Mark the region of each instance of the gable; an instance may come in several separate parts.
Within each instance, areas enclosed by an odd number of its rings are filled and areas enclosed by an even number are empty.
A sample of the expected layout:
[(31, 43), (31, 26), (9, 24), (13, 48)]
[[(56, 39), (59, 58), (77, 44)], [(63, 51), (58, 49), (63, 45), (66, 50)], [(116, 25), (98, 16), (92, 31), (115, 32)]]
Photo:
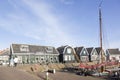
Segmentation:
[(93, 50), (93, 47), (89, 48), (86, 48), (87, 51), (90, 56)]
[(106, 56), (109, 56), (110, 54), (108, 50), (106, 50)]
[(62, 47), (58, 47), (57, 49), (59, 53), (59, 54), (63, 54), (65, 46), (60, 46)]
[(96, 50), (94, 49), (91, 54), (92, 55), (96, 55), (97, 57), (98, 54)]
[(73, 54), (73, 48), (71, 47), (66, 47), (64, 51), (64, 54)]
[(76, 54), (79, 55), (80, 55), (80, 54), (84, 47), (76, 47), (75, 50)]
[(97, 47), (99, 48), (95, 48), (99, 56), (100, 54), (101, 56), (102, 51), (103, 53), (103, 55), (106, 56), (106, 55), (103, 49), (101, 51), (101, 47)]
[(99, 47), (95, 48), (98, 54), (99, 56), (101, 52), (101, 49), (102, 48)]
[(84, 48), (83, 48), (80, 54), (82, 56), (88, 56), (88, 53), (86, 49)]

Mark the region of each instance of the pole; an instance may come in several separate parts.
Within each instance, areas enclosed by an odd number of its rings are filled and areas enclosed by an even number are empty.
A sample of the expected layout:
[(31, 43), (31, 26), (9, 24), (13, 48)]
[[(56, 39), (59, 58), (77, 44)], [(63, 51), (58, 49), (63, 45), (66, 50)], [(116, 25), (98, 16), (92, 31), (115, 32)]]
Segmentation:
[(101, 54), (101, 62), (103, 62), (103, 46), (102, 43), (103, 45), (102, 38), (102, 19), (101, 15), (102, 17), (101, 11), (101, 7), (99, 7), (99, 18), (100, 30), (100, 42)]
[[(102, 64), (104, 60), (103, 51), (103, 47), (102, 36), (103, 38), (102, 31), (102, 16), (101, 7), (103, 0), (102, 0), (100, 4), (99, 5), (99, 20), (100, 32), (100, 47), (101, 51), (100, 49), (101, 53), (100, 56), (101, 54), (101, 62)], [(101, 72), (105, 71), (104, 70), (104, 66), (101, 66)]]

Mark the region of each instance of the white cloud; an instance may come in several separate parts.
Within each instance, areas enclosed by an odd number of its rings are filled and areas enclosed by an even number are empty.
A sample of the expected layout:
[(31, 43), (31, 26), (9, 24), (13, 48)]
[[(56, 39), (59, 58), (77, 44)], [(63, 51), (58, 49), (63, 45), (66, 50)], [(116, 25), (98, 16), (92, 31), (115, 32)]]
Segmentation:
[[(64, 27), (65, 27), (60, 20), (59, 17), (56, 16), (60, 16), (54, 13), (53, 8), (55, 6), (50, 5), (49, 3), (45, 2), (42, 0), (23, 0), (21, 1), (23, 2), (19, 3), (19, 8), (18, 8), (17, 3), (17, 2), (8, 1), (11, 3), (9, 4), (14, 4), (13, 7), (16, 7), (14, 8), (19, 10), (12, 11), (14, 12), (8, 13), (6, 16), (5, 14), (6, 18), (1, 18), (0, 21), (1, 24), (0, 25), (1, 26), (5, 29), (7, 29), (7, 30), (12, 32), (16, 34), (20, 34), (20, 35), (32, 38), (40, 41), (44, 41), (45, 44), (50, 45), (57, 46), (69, 44), (73, 44), (72, 41), (72, 40), (68, 34), (64, 31)], [(20, 7), (25, 7), (23, 8), (27, 9), (27, 11), (20, 9)], [(21, 3), (23, 4), (21, 5), (20, 5)], [(33, 15), (31, 16), (30, 14), (31, 14)], [(30, 12), (30, 13), (26, 13), (29, 12)]]
[(66, 40), (66, 43), (70, 43), (70, 38), (69, 40), (68, 34), (67, 36), (65, 32), (62, 31), (64, 30), (60, 29), (64, 27), (63, 26), (61, 22), (60, 22), (58, 17), (55, 16), (54, 12), (52, 12), (52, 6), (46, 3), (41, 1), (38, 3), (38, 2), (34, 0), (29, 0), (31, 1), (24, 0), (24, 3), (28, 6), (32, 13), (33, 12), (38, 18), (40, 22), (41, 20), (46, 24), (41, 26), (45, 26), (43, 27), (43, 31), (41, 32), (45, 33), (42, 35), (46, 37), (43, 37), (46, 39), (44, 40), (53, 41), (56, 43), (58, 42), (65, 43)]

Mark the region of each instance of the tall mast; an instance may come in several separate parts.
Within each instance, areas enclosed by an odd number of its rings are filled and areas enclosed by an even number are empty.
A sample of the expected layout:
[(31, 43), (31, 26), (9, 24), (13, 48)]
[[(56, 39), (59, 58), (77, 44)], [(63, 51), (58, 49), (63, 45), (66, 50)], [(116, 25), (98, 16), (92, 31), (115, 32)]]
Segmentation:
[(100, 33), (100, 42), (101, 54), (101, 62), (103, 62), (103, 52), (102, 49), (103, 51), (103, 47), (102, 36), (102, 16), (101, 18), (102, 14), (101, 11), (101, 7), (99, 7), (99, 21)]
[(100, 42), (101, 54), (100, 53), (101, 57), (101, 61), (102, 63), (104, 58), (103, 55), (103, 45), (102, 36), (103, 38), (102, 31), (102, 16), (101, 7), (103, 0), (102, 0), (100, 4), (99, 5), (99, 21), (100, 33)]

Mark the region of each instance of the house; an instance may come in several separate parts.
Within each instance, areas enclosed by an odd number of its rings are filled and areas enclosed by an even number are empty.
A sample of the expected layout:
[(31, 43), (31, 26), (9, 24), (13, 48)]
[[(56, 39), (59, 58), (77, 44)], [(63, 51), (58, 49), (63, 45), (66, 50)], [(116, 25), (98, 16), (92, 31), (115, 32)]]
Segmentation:
[(9, 64), (9, 57), (10, 53), (9, 48), (7, 48), (1, 51), (0, 52), (0, 64)]
[(103, 62), (101, 61), (105, 62), (106, 60), (106, 55), (103, 49), (100, 48), (102, 47), (96, 47), (95, 50), (97, 51), (98, 57), (98, 62)]
[(89, 55), (86, 49), (87, 48), (81, 47), (76, 47), (75, 50), (77, 55), (78, 55), (81, 62), (89, 62)]
[(107, 60), (113, 60), (111, 61), (116, 60), (120, 61), (120, 52), (118, 48), (114, 49), (108, 49), (106, 50)]
[(67, 46), (62, 46), (57, 48), (57, 49), (59, 53), (59, 62), (64, 63), (68, 62), (66, 63), (71, 62), (76, 62), (75, 55), (74, 57), (75, 52), (74, 54), (75, 51), (73, 50), (75, 49), (70, 46), (66, 45)]
[(16, 55), (18, 58), (18, 62), (21, 63), (25, 64), (26, 63), (37, 63), (44, 64), (51, 63), (55, 63), (59, 62), (59, 56), (58, 52), (54, 47), (50, 46), (41, 46), (37, 45), (23, 44), (11, 44), (10, 49), (10, 58), (14, 58)]
[(86, 48), (89, 55), (89, 61), (92, 62), (97, 62), (98, 60), (98, 56), (99, 56), (95, 48), (93, 47), (89, 47), (91, 48)]

